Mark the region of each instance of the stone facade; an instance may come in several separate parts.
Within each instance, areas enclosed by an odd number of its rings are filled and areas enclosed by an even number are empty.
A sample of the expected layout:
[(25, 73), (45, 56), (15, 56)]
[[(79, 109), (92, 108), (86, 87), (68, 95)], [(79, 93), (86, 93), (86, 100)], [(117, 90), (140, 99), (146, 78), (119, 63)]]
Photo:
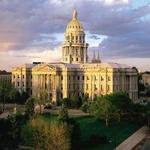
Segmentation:
[(0, 81), (2, 81), (7, 80), (11, 85), (11, 78), (12, 76), (10, 72), (2, 71), (0, 71)]
[(47, 92), (47, 98), (50, 100), (55, 101), (59, 100), (63, 98), (69, 98), (76, 94), (79, 96), (83, 96), (84, 94), (88, 94), (91, 99), (92, 99), (97, 95), (101, 96), (115, 92), (123, 91), (128, 93), (131, 99), (136, 101), (138, 97), (137, 74), (137, 70), (131, 67), (124, 65), (113, 63), (103, 63), (97, 62), (89, 63), (88, 58), (87, 51), (88, 45), (85, 41), (85, 34), (83, 28), (79, 22), (77, 18), (77, 13), (75, 10), (73, 13), (73, 19), (69, 23), (66, 30), (65, 37), (65, 42), (62, 47), (62, 62), (58, 63), (53, 63), (31, 64), (26, 64), (22, 66), (18, 67), (14, 67), (12, 71), (12, 81), (17, 89), (27, 91), (31, 95), (36, 96), (34, 97), (39, 97), (40, 91), (43, 90)]
[(80, 23), (77, 17), (77, 13), (74, 9), (73, 16), (72, 20), (68, 23), (65, 34), (65, 41), (62, 47), (62, 61), (66, 63), (87, 63), (88, 59), (87, 53), (88, 43), (85, 42), (85, 35), (83, 27)]
[(12, 83), (20, 92), (23, 91), (27, 92), (30, 95), (32, 95), (32, 68), (36, 65), (34, 64), (24, 64), (24, 65), (17, 67), (13, 67), (12, 70)]
[(143, 83), (145, 87), (150, 86), (150, 72), (146, 72), (142, 74), (142, 83)]

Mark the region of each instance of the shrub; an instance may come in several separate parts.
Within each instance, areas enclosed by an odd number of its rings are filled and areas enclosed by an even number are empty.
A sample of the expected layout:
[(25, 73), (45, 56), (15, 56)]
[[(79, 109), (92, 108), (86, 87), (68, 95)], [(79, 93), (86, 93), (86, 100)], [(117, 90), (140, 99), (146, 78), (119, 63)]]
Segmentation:
[(71, 103), (70, 105), (70, 99), (66, 98), (64, 98), (63, 100), (62, 98), (61, 104), (65, 106), (66, 107), (70, 107)]
[[(25, 143), (27, 144), (31, 144), (30, 146), (34, 147), (34, 149), (54, 150), (60, 150), (61, 147), (61, 150), (69, 150), (71, 145), (70, 144), (70, 138), (71, 128), (65, 123), (61, 123), (57, 121), (50, 122), (45, 120), (41, 117), (36, 117), (29, 121), (29, 122), (23, 129), (23, 134), (22, 134), (24, 141), (24, 142), (29, 140), (25, 138), (31, 137), (28, 139), (33, 142)], [(24, 133), (26, 132), (26, 134), (24, 137)], [(28, 137), (27, 135), (28, 133)]]
[(84, 102), (82, 105), (82, 111), (86, 113), (89, 112), (89, 106), (88, 102)]
[(68, 111), (66, 107), (63, 105), (62, 105), (60, 110), (59, 113), (59, 120), (64, 121), (62, 122), (67, 121), (68, 121), (69, 117), (68, 115)]
[(0, 114), (2, 114), (3, 113), (1, 104), (0, 106)]
[(1, 140), (0, 145), (0, 149), (16, 149), (20, 143), (20, 139), (21, 127), (26, 121), (27, 119), (25, 115), (17, 114), (15, 114), (10, 116), (6, 119), (0, 119), (0, 142)]
[(25, 104), (25, 113), (30, 116), (33, 116), (34, 112), (34, 105), (35, 99), (31, 97), (29, 98), (28, 98)]
[(73, 108), (77, 108), (81, 107), (82, 103), (82, 102), (81, 98), (76, 95), (74, 95), (71, 99), (71, 107)]

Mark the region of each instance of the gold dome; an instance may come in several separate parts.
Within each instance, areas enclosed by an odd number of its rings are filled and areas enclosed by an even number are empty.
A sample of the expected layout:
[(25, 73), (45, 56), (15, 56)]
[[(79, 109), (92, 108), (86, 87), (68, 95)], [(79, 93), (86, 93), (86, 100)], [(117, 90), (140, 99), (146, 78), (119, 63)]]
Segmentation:
[(80, 32), (84, 32), (83, 26), (81, 25), (77, 17), (77, 12), (74, 8), (73, 15), (73, 17), (71, 21), (68, 23), (66, 30), (66, 32), (73, 32), (71, 31)]

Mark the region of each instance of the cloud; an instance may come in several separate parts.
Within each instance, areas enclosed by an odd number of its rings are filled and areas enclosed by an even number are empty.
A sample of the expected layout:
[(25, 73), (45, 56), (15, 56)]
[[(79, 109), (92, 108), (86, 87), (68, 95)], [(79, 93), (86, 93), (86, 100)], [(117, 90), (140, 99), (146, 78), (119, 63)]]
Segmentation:
[(36, 49), (22, 50), (20, 54), (20, 51), (10, 51), (6, 53), (7, 52), (0, 52), (0, 59), (2, 63), (0, 63), (0, 67), (2, 71), (3, 70), (7, 68), (10, 72), (12, 67), (21, 65), (25, 63), (40, 62), (60, 62), (61, 56), (61, 49), (62, 48), (58, 47), (54, 49), (44, 49), (38, 50)]
[(101, 38), (96, 35), (91, 35), (89, 38), (96, 40), (100, 40)]
[[(95, 40), (94, 44), (88, 43), (93, 46), (100, 45), (96, 47), (89, 47), (89, 53), (90, 55), (93, 49), (100, 49), (102, 57), (105, 59), (114, 58), (114, 59), (119, 58), (125, 59), (126, 58), (150, 58), (150, 36), (149, 38), (150, 30), (150, 16), (150, 4), (139, 7), (134, 8), (131, 4), (131, 0), (79, 0), (81, 1), (73, 0), (32, 0), (28, 1), (22, 0), (1, 0), (0, 3), (0, 52), (4, 51), (3, 57), (10, 58), (15, 65), (23, 60), (18, 58), (24, 58), (24, 62), (35, 60), (35, 56), (39, 60), (45, 57), (49, 56), (48, 60), (54, 60), (54, 56), (58, 59), (57, 55), (56, 50), (63, 41), (63, 36), (67, 23), (72, 18), (71, 14), (74, 7), (78, 10), (78, 17), (84, 27), (86, 33), (90, 33), (90, 36), (87, 36), (87, 42)], [(0, 57), (2, 63), (8, 62), (2, 58), (2, 54)], [(61, 53), (59, 48), (57, 52)], [(100, 38), (103, 36), (108, 38)], [(14, 53), (14, 55), (10, 55), (10, 53)], [(50, 57), (51, 52), (53, 54)], [(41, 54), (41, 58), (39, 54)]]
[(124, 4), (128, 4), (129, 2), (129, 0), (105, 0), (105, 4), (108, 5), (115, 5)]
[(92, 34), (104, 35), (108, 36), (101, 42), (100, 41), (99, 47), (93, 47), (96, 49), (101, 49), (101, 51), (102, 55), (106, 58), (112, 58), (110, 57), (117, 58), (117, 57), (124, 58), (129, 58), (127, 57), (134, 58), (150, 58), (150, 53), (149, 49), (150, 45), (150, 36), (149, 38), (150, 30), (149, 26), (150, 24), (150, 17), (146, 19), (142, 19), (146, 16), (150, 14), (150, 5), (148, 5), (134, 9), (129, 5), (119, 6), (121, 7), (111, 6), (107, 7), (104, 5), (98, 5), (98, 2), (92, 3), (86, 2), (85, 4), (81, 3), (79, 9), (82, 13), (81, 14), (85, 25), (87, 30)]

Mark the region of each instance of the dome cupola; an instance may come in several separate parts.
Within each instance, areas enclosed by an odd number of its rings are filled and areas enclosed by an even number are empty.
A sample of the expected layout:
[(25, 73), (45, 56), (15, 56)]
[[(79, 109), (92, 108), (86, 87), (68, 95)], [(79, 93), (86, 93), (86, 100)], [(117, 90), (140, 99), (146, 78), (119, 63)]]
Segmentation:
[(66, 30), (66, 32), (78, 32), (76, 31), (80, 32), (84, 32), (83, 26), (81, 25), (77, 17), (78, 17), (78, 15), (76, 9), (74, 9), (72, 19), (68, 24)]
[(88, 45), (85, 41), (85, 35), (83, 27), (80, 23), (78, 19), (78, 15), (76, 9), (74, 9), (72, 16), (72, 20), (68, 23), (65, 34), (65, 39), (64, 43), (62, 47), (62, 58), (63, 62), (68, 63), (86, 63), (88, 59), (87, 52)]

